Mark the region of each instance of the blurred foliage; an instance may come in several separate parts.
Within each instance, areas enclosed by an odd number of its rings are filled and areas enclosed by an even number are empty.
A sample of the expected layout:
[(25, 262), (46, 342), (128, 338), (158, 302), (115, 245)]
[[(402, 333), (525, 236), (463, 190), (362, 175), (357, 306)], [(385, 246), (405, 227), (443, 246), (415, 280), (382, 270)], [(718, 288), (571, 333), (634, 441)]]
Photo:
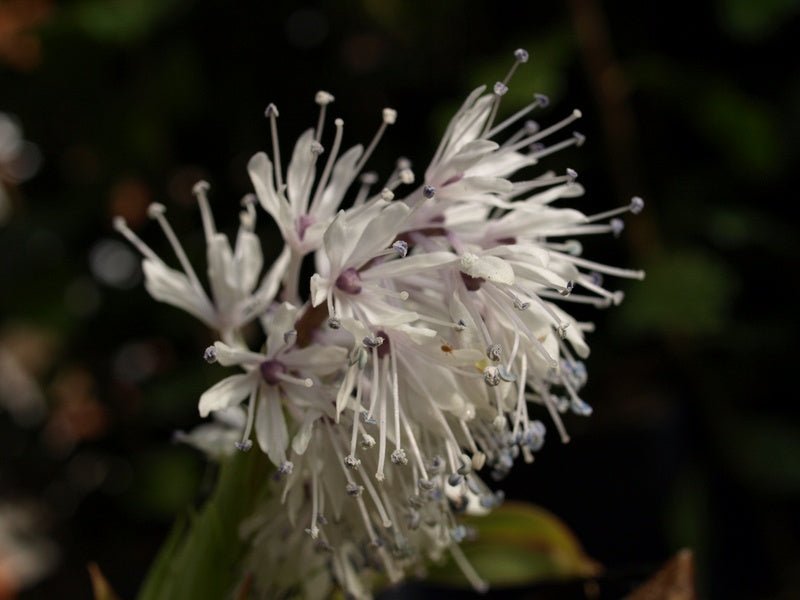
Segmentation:
[(694, 336), (714, 334), (724, 330), (730, 316), (732, 298), (738, 286), (735, 273), (724, 263), (701, 249), (679, 251), (654, 258), (651, 262), (643, 265), (646, 272), (646, 285), (630, 287), (625, 301), (615, 316), (619, 320), (617, 327), (627, 335), (655, 334), (677, 336)]
[[(598, 575), (601, 570), (599, 565), (586, 556), (578, 541), (568, 527), (552, 513), (530, 504), (509, 502), (490, 514), (482, 517), (465, 518), (465, 523), (476, 530), (475, 540), (462, 543), (461, 547), (466, 557), (478, 573), (493, 588), (524, 586), (543, 581), (572, 578), (584, 578)], [(431, 569), (430, 581), (465, 587), (469, 585), (458, 566), (451, 559), (444, 564)]]
[(238, 454), (222, 463), (214, 494), (197, 513), (178, 519), (153, 564), (138, 596), (138, 600), (160, 600), (166, 598), (177, 600), (194, 600), (204, 598), (227, 598), (239, 578), (238, 563), (244, 550), (239, 535), (239, 525), (252, 511), (266, 477), (266, 464), (256, 452)]

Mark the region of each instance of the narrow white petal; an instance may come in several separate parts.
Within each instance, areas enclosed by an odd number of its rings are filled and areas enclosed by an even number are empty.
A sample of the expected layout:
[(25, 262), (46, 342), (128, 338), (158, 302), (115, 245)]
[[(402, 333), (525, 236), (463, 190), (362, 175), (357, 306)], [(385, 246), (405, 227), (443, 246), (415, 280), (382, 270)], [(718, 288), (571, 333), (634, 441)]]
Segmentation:
[(206, 297), (200, 297), (189, 281), (185, 274), (149, 259), (145, 259), (142, 264), (145, 280), (145, 287), (152, 297), (157, 300), (172, 305), (185, 311), (199, 319), (210, 327), (214, 327), (216, 319), (213, 308)]
[(362, 145), (356, 145), (343, 154), (337, 161), (334, 167), (331, 179), (323, 194), (322, 198), (314, 212), (314, 216), (318, 219), (327, 219), (331, 218), (341, 203), (347, 191), (358, 173), (353, 169), (364, 151)]
[(315, 273), (310, 280), (310, 298), (312, 306), (316, 307), (325, 302), (330, 286), (329, 280), (320, 276), (319, 274)]
[(263, 267), (263, 257), (260, 240), (254, 233), (240, 229), (237, 239), (235, 253), (234, 257), (239, 277), (238, 286), (242, 293), (247, 294), (252, 292), (257, 283)]
[(411, 211), (409, 207), (401, 202), (393, 202), (381, 211), (379, 215), (372, 219), (364, 230), (356, 245), (351, 257), (347, 261), (349, 266), (358, 267), (391, 244), (402, 230)]
[(251, 391), (254, 384), (254, 374), (237, 374), (226, 378), (219, 382), (202, 394), (199, 403), (199, 412), (201, 417), (206, 417), (211, 412), (232, 406), (238, 404), (248, 396)]
[(281, 279), (286, 271), (291, 255), (291, 249), (285, 246), (282, 252), (272, 265), (267, 273), (264, 277), (259, 287), (254, 293), (254, 297), (258, 299), (259, 305), (265, 308), (272, 302), (279, 288)]
[(218, 341), (214, 344), (216, 362), (223, 366), (229, 366), (245, 364), (258, 364), (266, 359), (263, 355), (238, 348), (232, 347), (222, 342)]
[(265, 153), (259, 152), (252, 157), (248, 163), (248, 172), (261, 205), (272, 217), (278, 225), (284, 236), (291, 230), (292, 220), (287, 203), (275, 189), (273, 174), (273, 165)]
[(345, 211), (340, 211), (327, 228), (323, 236), (324, 248), (330, 264), (331, 273), (338, 273), (341, 269), (355, 243), (352, 233), (348, 226), (348, 220)]
[(222, 234), (215, 234), (209, 241), (207, 247), (208, 269), (208, 276), (214, 299), (218, 312), (224, 315), (229, 314), (239, 298), (239, 294), (237, 278), (237, 271), (230, 246), (227, 237)]
[(307, 204), (307, 200), (311, 186), (309, 180), (309, 173), (315, 158), (311, 150), (314, 139), (314, 129), (308, 129), (297, 140), (287, 172), (287, 194), (295, 217), (300, 216), (300, 208)]
[(295, 454), (300, 455), (304, 454), (312, 437), (314, 425), (317, 420), (322, 414), (316, 411), (309, 410), (305, 415), (301, 424), (297, 432), (292, 439), (292, 449)]
[(362, 280), (377, 279), (399, 277), (420, 272), (431, 269), (437, 268), (453, 262), (459, 258), (451, 252), (441, 252), (432, 252), (389, 261), (373, 266), (361, 273)]
[(281, 357), (282, 362), (288, 367), (295, 368), (301, 368), (310, 373), (318, 375), (327, 375), (345, 367), (347, 363), (348, 350), (338, 346), (320, 346), (315, 344), (302, 349), (294, 350), (286, 354)]
[(262, 384), (259, 396), (254, 428), (259, 445), (273, 463), (278, 467), (285, 459), (285, 453), (289, 443), (287, 428), (277, 390), (269, 386)]
[(288, 332), (294, 329), (294, 324), (297, 318), (298, 308), (287, 302), (284, 302), (273, 312), (265, 316), (262, 321), (266, 329), (267, 337), (267, 343), (266, 356), (270, 358), (274, 357), (278, 350), (285, 345), (284, 335)]

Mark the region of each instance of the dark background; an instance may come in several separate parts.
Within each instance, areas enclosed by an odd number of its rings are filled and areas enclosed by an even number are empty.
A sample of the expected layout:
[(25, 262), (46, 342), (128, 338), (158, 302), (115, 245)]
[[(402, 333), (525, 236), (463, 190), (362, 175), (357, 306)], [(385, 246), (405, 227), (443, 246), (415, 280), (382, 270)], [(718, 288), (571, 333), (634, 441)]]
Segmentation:
[[(386, 175), (399, 155), (411, 157), (418, 173), (425, 167), (451, 114), (471, 88), (503, 78), (515, 47), (527, 47), (533, 58), (517, 72), (502, 109), (508, 115), (539, 91), (551, 97), (544, 124), (580, 107), (587, 144), (549, 158), (549, 168), (574, 167), (588, 191), (577, 207), (590, 213), (625, 203), (636, 193), (648, 202), (618, 241), (605, 238), (586, 243), (587, 254), (615, 264), (648, 270), (644, 283), (621, 282), (628, 296), (622, 306), (596, 314), (586, 398), (596, 409), (591, 420), (567, 419), (574, 442), (563, 447), (553, 435), (533, 466), (519, 465), (503, 485), (509, 496), (536, 502), (560, 516), (608, 572), (608, 586), (644, 577), (683, 546), (695, 550), (699, 592), (709, 598), (800, 598), (800, 448), (796, 380), (798, 244), (796, 175), (800, 142), (800, 23), (795, 0), (688, 2), (409, 2), (382, 0), (307, 3), (209, 0), (0, 0), (0, 111), (15, 114), (44, 159), (37, 175), (21, 185), (6, 181), (14, 212), (0, 228), (0, 348), (11, 353), (41, 388), (48, 410), (9, 409), (13, 399), (0, 395), (0, 501), (24, 507), (60, 549), (60, 562), (21, 598), (89, 598), (88, 561), (97, 561), (122, 598), (132, 598), (174, 516), (208, 492), (214, 473), (193, 451), (170, 443), (172, 431), (197, 424), (196, 398), (216, 377), (198, 361), (210, 335), (184, 313), (152, 302), (140, 284), (139, 266), (109, 226), (112, 214), (121, 214), (161, 252), (167, 246), (144, 215), (148, 201), (167, 203), (171, 221), (193, 256), (202, 256), (202, 238), (190, 191), (198, 178), (211, 180), (214, 210), (220, 222), (233, 227), (238, 199), (250, 190), (245, 161), (270, 143), (263, 109), (270, 101), (278, 105), (284, 158), (298, 133), (316, 121), (313, 93), (323, 88), (337, 96), (331, 112), (345, 120), (345, 144), (369, 140), (386, 105), (400, 113), (369, 166)], [(263, 212), (259, 224), (267, 256), (277, 256), (279, 238)]]

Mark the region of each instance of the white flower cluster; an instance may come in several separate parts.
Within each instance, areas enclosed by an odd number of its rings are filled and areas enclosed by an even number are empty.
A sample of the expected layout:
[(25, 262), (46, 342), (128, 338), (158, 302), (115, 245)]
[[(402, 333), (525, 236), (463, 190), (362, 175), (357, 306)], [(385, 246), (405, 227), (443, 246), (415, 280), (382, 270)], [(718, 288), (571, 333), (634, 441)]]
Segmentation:
[[(379, 130), (366, 150), (359, 144), (342, 153), (343, 121), (337, 118), (329, 151), (322, 144), (327, 111), (334, 96), (318, 92), (319, 122), (299, 137), (284, 177), (274, 104), (266, 109), (272, 132), (272, 158), (260, 152), (249, 161), (249, 172), (256, 194), (245, 198), (235, 245), (216, 229), (203, 182), (195, 187), (207, 243), (209, 296), (159, 206), (150, 209), (175, 251), (182, 270), (170, 268), (119, 219), (115, 226), (142, 252), (146, 288), (154, 298), (185, 309), (219, 333), (220, 340), (206, 350), (205, 360), (238, 369), (201, 395), (199, 411), (218, 420), (181, 437), (216, 454), (251, 448), (251, 436), (275, 466), (279, 491), (243, 528), (254, 542), (247, 566), (266, 598), (299, 583), (311, 594), (330, 585), (332, 576), (352, 597), (368, 597), (367, 572), (380, 572), (392, 581), (448, 550), (477, 588), (484, 586), (457, 546), (469, 532), (457, 520), (458, 512), (485, 513), (500, 502), (477, 472), (503, 477), (520, 454), (529, 463), (544, 441), (546, 425), (536, 418), (541, 405), (565, 442), (568, 438), (560, 416), (568, 411), (587, 416), (593, 409), (577, 395), (587, 379), (582, 359), (590, 352), (583, 335), (592, 325), (576, 321), (562, 308), (568, 301), (604, 306), (620, 303), (623, 293), (603, 288), (602, 275), (641, 279), (644, 273), (615, 268), (582, 258), (577, 236), (621, 232), (620, 214), (642, 210), (640, 198), (618, 209), (590, 216), (557, 203), (584, 194), (573, 170), (511, 180), (552, 153), (584, 141), (578, 132), (551, 144), (549, 140), (580, 117), (578, 110), (544, 130), (525, 117), (548, 102), (543, 95), (499, 124), (494, 121), (512, 73), (529, 55), (518, 49), (511, 72), (487, 94), (483, 86), (470, 94), (450, 123), (420, 185), (401, 199), (396, 194), (416, 180), (409, 162), (401, 159), (385, 184), (376, 188), (377, 175), (361, 172), (386, 128), (398, 118), (394, 110), (384, 109)], [(254, 232), (258, 204), (276, 221), (286, 245), (265, 275), (259, 240)], [(259, 320), (267, 339), (258, 353), (246, 346), (242, 327)], [(301, 266), (311, 256), (315, 268), (307, 301), (299, 296)]]

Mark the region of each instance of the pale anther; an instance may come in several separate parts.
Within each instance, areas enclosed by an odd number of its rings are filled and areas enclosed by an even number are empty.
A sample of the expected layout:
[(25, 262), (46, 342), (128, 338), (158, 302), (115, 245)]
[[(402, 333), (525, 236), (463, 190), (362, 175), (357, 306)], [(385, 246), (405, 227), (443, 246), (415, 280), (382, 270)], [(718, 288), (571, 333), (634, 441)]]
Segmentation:
[(192, 192), (195, 196), (196, 195), (202, 194), (206, 192), (210, 189), (210, 184), (204, 180), (200, 180), (193, 185)]
[(148, 218), (149, 217), (154, 219), (162, 215), (166, 212), (166, 208), (163, 204), (154, 202), (149, 205), (147, 209)]
[(387, 124), (395, 124), (397, 117), (397, 111), (393, 109), (389, 108), (383, 108), (382, 114), (383, 122)]
[(327, 105), (333, 102), (335, 99), (333, 95), (326, 91), (320, 90), (315, 95), (315, 103), (321, 106)]
[(636, 196), (631, 199), (630, 207), (629, 209), (631, 213), (635, 214), (639, 214), (643, 210), (644, 206), (644, 200), (640, 197)]
[(528, 62), (529, 58), (529, 54), (527, 50), (520, 48), (514, 51), (514, 56), (516, 60), (520, 63), (524, 63)]

